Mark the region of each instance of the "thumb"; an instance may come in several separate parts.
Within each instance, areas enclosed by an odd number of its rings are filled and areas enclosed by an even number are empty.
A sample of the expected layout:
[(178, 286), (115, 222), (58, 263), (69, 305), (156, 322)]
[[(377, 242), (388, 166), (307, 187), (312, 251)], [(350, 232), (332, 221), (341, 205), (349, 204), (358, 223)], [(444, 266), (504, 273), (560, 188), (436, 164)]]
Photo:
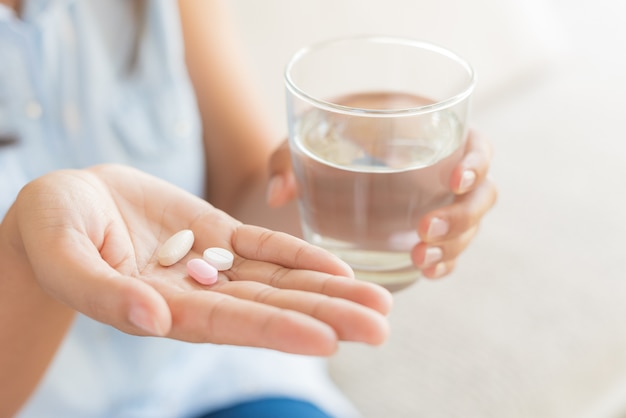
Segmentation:
[[(169, 332), (172, 324), (171, 314), (167, 303), (161, 294), (149, 284), (138, 278), (120, 274), (103, 260), (96, 248), (85, 243), (81, 246), (61, 243), (53, 248), (48, 246), (47, 251), (39, 251), (38, 245), (30, 248), (29, 257), (39, 283), (49, 294), (77, 311), (98, 321), (112, 326), (126, 333), (140, 335), (166, 336)], [(65, 250), (72, 247), (72, 251)], [(38, 259), (37, 263), (31, 262)]]
[(271, 207), (279, 207), (284, 205), (296, 197), (297, 193), (296, 181), (294, 175), (288, 143), (286, 139), (274, 152), (270, 158), (269, 165), (269, 179), (266, 198), (267, 204)]

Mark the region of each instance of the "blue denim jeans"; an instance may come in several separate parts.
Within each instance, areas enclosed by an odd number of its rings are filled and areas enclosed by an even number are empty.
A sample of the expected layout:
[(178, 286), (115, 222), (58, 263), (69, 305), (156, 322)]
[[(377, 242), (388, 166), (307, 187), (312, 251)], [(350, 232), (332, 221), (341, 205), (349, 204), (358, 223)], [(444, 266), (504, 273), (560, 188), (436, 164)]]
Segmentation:
[(202, 416), (197, 418), (298, 418), (333, 418), (314, 405), (305, 401), (288, 398), (262, 398), (264, 399), (255, 400), (234, 405)]

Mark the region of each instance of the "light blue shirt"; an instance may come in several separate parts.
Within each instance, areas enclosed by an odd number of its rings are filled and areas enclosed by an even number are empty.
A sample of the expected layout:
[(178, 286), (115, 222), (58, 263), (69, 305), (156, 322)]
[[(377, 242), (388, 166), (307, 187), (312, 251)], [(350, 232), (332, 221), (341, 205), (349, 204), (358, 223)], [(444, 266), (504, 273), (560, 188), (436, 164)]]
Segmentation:
[[(169, 2), (140, 1), (146, 5), (146, 22), (139, 36), (131, 2), (124, 0), (90, 1), (54, 0), (24, 1), (24, 13), (19, 20), (6, 8), (0, 9), (0, 136), (15, 138), (16, 143), (0, 147), (0, 216), (4, 213), (18, 190), (24, 183), (51, 170), (70, 167), (79, 168), (105, 162), (117, 162), (131, 165), (161, 177), (197, 194), (202, 192), (202, 157), (199, 120), (192, 88), (186, 75), (176, 11)], [(137, 35), (141, 41), (139, 47), (135, 48)], [(130, 63), (136, 54), (136, 64)]]
[[(203, 157), (199, 119), (194, 95), (186, 72), (176, 2), (167, 0), (24, 0), (23, 14), (18, 19), (10, 9), (0, 5), (0, 218), (6, 212), (25, 183), (49, 171), (62, 168), (79, 168), (105, 162), (116, 162), (134, 166), (165, 179), (199, 195), (203, 189)], [(19, 418), (162, 417), (189, 417), (244, 400), (271, 395), (285, 395), (310, 400), (341, 417), (355, 416), (354, 410), (330, 382), (322, 359), (284, 354), (269, 350), (202, 344), (191, 344), (165, 339), (130, 336), (79, 315), (62, 344), (40, 385), (20, 413)], [(145, 4), (145, 25), (138, 25), (132, 12), (133, 4)]]

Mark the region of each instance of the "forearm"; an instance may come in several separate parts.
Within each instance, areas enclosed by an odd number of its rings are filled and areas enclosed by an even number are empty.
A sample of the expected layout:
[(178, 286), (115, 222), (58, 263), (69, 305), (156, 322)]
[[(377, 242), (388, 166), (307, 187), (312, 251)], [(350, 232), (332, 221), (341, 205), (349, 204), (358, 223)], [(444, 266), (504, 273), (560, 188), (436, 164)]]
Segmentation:
[(16, 211), (12, 209), (0, 225), (0, 310), (0, 394), (0, 417), (9, 417), (16, 413), (33, 391), (49, 364), (73, 318), (73, 311), (51, 297), (38, 286), (20, 241), (16, 218)]
[(180, 0), (180, 7), (186, 53), (186, 62), (197, 97), (204, 130), (207, 168), (208, 199), (215, 205), (230, 212), (236, 204), (242, 193), (246, 192), (251, 182), (266, 174), (269, 157), (282, 138), (266, 117), (260, 95), (240, 47), (235, 29), (231, 24), (227, 7), (222, 0), (199, 1)]

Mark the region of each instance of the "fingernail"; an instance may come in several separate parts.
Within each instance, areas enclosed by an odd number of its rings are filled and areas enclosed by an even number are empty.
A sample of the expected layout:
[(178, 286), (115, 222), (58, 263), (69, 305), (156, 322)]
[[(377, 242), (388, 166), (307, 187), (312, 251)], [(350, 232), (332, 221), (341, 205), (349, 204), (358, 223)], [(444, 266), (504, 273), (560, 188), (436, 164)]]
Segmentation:
[(440, 261), (442, 257), (443, 254), (441, 248), (437, 247), (430, 247), (426, 249), (423, 264), (423, 266), (428, 266)]
[(276, 175), (271, 178), (268, 183), (267, 193), (266, 196), (266, 201), (271, 204), (275, 199), (275, 197), (279, 191), (283, 188), (284, 184), (284, 180), (282, 176)]
[(135, 306), (131, 308), (129, 315), (129, 320), (133, 325), (142, 330), (152, 335), (161, 335), (162, 332), (158, 324), (146, 310), (140, 306)]
[(468, 190), (474, 183), (476, 179), (476, 173), (472, 170), (466, 170), (462, 172), (461, 180), (459, 186), (459, 192), (464, 192)]
[(447, 272), (447, 269), (445, 264), (443, 263), (438, 263), (435, 267), (434, 273), (434, 277), (437, 278), (444, 276)]
[(432, 218), (429, 225), (427, 233), (428, 238), (432, 239), (441, 237), (445, 235), (448, 231), (449, 227), (447, 222), (439, 218)]

